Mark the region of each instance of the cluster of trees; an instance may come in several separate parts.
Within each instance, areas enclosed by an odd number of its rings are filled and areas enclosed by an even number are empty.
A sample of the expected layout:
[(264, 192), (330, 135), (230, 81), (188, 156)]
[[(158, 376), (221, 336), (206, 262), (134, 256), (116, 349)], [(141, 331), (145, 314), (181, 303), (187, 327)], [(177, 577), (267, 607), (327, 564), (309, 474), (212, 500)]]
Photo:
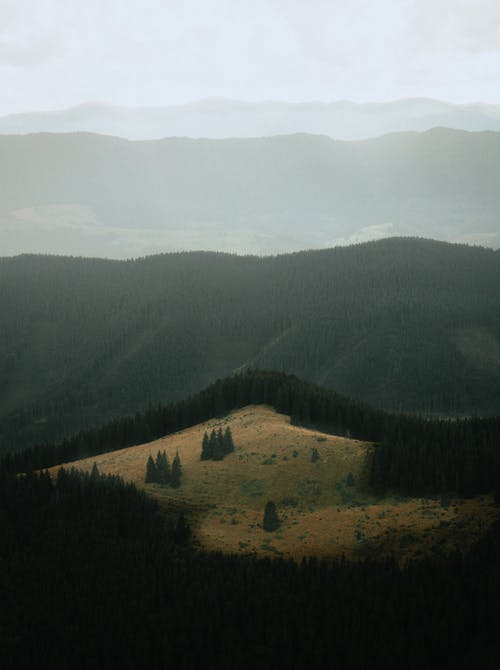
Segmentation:
[(301, 562), (194, 552), (186, 543), (185, 522), (170, 510), (168, 523), (153, 499), (117, 477), (85, 474), (63, 469), (54, 480), (45, 473), (20, 476), (0, 472), (0, 642), (2, 650), (2, 669), (15, 670), (22, 667), (83, 668), (184, 668), (295, 668), (299, 670), (323, 669), (327, 658), (338, 670), (420, 670), (424, 668), (498, 668), (498, 622), (500, 618), (500, 529), (497, 524), (486, 538), (468, 554), (411, 563), (402, 569), (392, 560), (358, 562), (309, 560)]
[(220, 427), (217, 431), (212, 430), (209, 437), (206, 431), (202, 440), (202, 448), (200, 458), (200, 460), (211, 460), (220, 461), (228, 454), (232, 453), (235, 448), (230, 427), (227, 426), (224, 433)]
[(386, 410), (452, 414), (495, 414), (500, 406), (500, 378), (493, 341), (500, 336), (499, 252), (420, 239), (392, 239), (348, 247), (263, 258), (210, 253), (168, 254), (123, 262), (62, 257), (28, 256), (0, 259), (0, 312), (3, 318), (0, 339), (0, 452), (54, 442), (136, 411), (145, 413), (149, 405), (183, 399), (214, 380), (225, 377), (252, 360), (257, 367), (288, 372)]
[(459, 419), (438, 419), (387, 413), (341, 396), (334, 392), (283, 373), (249, 370), (216, 382), (191, 398), (162, 407), (150, 408), (147, 412), (111, 422), (100, 429), (81, 433), (58, 444), (44, 445), (7, 455), (2, 461), (4, 467), (16, 472), (36, 470), (153, 440), (168, 434), (225, 414), (248, 404), (265, 403), (292, 417), (292, 421), (305, 425), (313, 425), (327, 432), (374, 442), (372, 466), (372, 485), (381, 493), (390, 489), (406, 494), (422, 495), (455, 492), (462, 495), (500, 491), (500, 417)]
[(170, 467), (166, 451), (159, 450), (155, 459), (150, 455), (147, 461), (146, 466), (145, 483), (156, 483), (162, 485), (168, 485), (174, 488), (179, 488), (181, 481), (182, 468), (179, 453), (177, 451)]

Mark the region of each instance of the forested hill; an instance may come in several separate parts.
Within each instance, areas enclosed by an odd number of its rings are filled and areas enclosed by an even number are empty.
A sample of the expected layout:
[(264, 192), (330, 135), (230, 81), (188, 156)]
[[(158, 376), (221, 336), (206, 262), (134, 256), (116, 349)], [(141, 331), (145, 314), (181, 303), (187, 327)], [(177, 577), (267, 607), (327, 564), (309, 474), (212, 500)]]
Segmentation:
[(0, 136), (0, 245), (7, 256), (25, 252), (100, 255), (113, 258), (124, 258), (162, 251), (208, 249), (254, 253), (274, 253), (329, 246), (340, 240), (359, 241), (390, 235), (413, 235), (433, 237), (449, 241), (472, 241), (499, 247), (498, 212), (500, 208), (500, 132), (473, 133), (436, 128), (424, 133), (399, 133), (359, 142), (335, 141), (327, 137), (301, 134), (264, 138), (213, 140), (178, 138), (132, 142), (117, 138), (82, 133)]
[(17, 447), (59, 438), (153, 404), (183, 398), (213, 380), (247, 366), (292, 372), (349, 396), (386, 409), (447, 414), (495, 414), (500, 408), (500, 252), (417, 239), (392, 239), (357, 246), (263, 258), (204, 253), (162, 255), (126, 262), (73, 258), (26, 256), (0, 260), (0, 374), (1, 440)]

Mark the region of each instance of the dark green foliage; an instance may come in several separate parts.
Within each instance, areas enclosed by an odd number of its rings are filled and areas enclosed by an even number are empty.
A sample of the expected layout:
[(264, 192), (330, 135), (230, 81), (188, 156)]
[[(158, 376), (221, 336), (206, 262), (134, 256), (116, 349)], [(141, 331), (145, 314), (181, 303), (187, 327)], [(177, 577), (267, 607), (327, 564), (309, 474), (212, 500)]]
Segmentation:
[(150, 454), (147, 461), (146, 468), (145, 483), (158, 483), (158, 470), (154, 460)]
[(351, 487), (355, 485), (355, 480), (354, 475), (350, 472), (349, 472), (346, 478), (346, 484)]
[(222, 460), (225, 454), (224, 447), (223, 434), (220, 428), (215, 435), (215, 442), (213, 456), (213, 460), (218, 461)]
[(225, 430), (223, 438), (223, 449), (225, 455), (232, 453), (235, 449), (234, 443), (231, 431), (228, 425)]
[(167, 455), (165, 451), (158, 451), (156, 462), (156, 467), (158, 475), (157, 483), (164, 485), (169, 485), (171, 478), (171, 472), (169, 463)]
[[(202, 448), (200, 460), (209, 460), (220, 461), (228, 454), (234, 452), (234, 444), (230, 428), (228, 426), (224, 432), (224, 434), (221, 428), (216, 431), (212, 430), (209, 439), (205, 432), (202, 442)], [(216, 406), (221, 406), (221, 403), (224, 403), (223, 397), (219, 392), (215, 402)]]
[(150, 454), (148, 458), (146, 466), (146, 472), (145, 483), (156, 483), (162, 485), (172, 485), (172, 475), (166, 452), (159, 450), (155, 461)]
[(268, 501), (265, 506), (263, 520), (263, 529), (268, 532), (272, 532), (278, 529), (280, 525), (280, 521), (277, 512), (276, 507), (274, 502)]
[(100, 474), (96, 463), (94, 461), (92, 468), (90, 477), (91, 476), (91, 481), (98, 481), (100, 477)]
[(181, 668), (191, 670), (202, 668), (293, 668), (299, 670), (324, 670), (326, 658), (337, 670), (419, 670), (423, 668), (492, 669), (498, 667), (498, 623), (500, 616), (500, 529), (498, 525), (466, 556), (458, 554), (443, 560), (425, 560), (400, 568), (395, 561), (337, 562), (268, 560), (194, 552), (182, 545), (186, 540), (186, 521), (181, 514), (171, 526), (165, 526), (154, 501), (117, 477), (100, 476), (98, 480), (74, 471), (62, 470), (55, 483), (46, 473), (15, 478), (0, 470), (0, 630), (2, 669), (43, 668), (86, 670), (90, 668)]
[(182, 468), (180, 459), (178, 451), (173, 459), (171, 471), (170, 486), (173, 488), (179, 488), (181, 483)]
[(175, 528), (173, 535), (174, 540), (176, 544), (181, 545), (187, 545), (190, 538), (191, 532), (190, 528), (187, 522), (183, 511), (179, 515)]
[(200, 457), (200, 460), (209, 460), (213, 458), (213, 453), (211, 447), (209, 437), (205, 431), (202, 442), (202, 449)]
[[(215, 454), (217, 438), (216, 439), (216, 434), (215, 430), (212, 430), (210, 434), (209, 441), (209, 445), (208, 452), (210, 456), (210, 459), (213, 459)], [(219, 400), (217, 399), (214, 404), (214, 413), (215, 411), (215, 407), (218, 403), (219, 405)]]
[(311, 451), (311, 462), (316, 463), (320, 458), (318, 450), (316, 447), (313, 447)]
[[(431, 414), (494, 414), (500, 406), (500, 372), (496, 363), (500, 329), (500, 252), (417, 239), (389, 239), (362, 245), (274, 257), (241, 257), (211, 253), (171, 254), (124, 262), (102, 260), (36, 256), (0, 259), (0, 380), (0, 451), (9, 451), (44, 442), (54, 442), (130, 413), (155, 411), (158, 402), (177, 401), (252, 361), (256, 367), (286, 371), (354, 398), (391, 411), (416, 411)], [(212, 417), (223, 414), (227, 398), (215, 396)], [(275, 405), (290, 407), (285, 388)], [(291, 410), (306, 419), (306, 408), (296, 403)]]

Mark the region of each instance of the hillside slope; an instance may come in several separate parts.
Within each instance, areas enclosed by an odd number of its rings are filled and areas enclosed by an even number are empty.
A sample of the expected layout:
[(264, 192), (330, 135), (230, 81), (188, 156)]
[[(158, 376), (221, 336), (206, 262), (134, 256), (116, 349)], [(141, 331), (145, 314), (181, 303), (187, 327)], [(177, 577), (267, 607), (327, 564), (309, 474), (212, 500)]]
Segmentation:
[(427, 236), (450, 241), (474, 241), (495, 247), (500, 245), (498, 215), (500, 204), (500, 132), (471, 133), (437, 128), (424, 133), (400, 133), (360, 142), (335, 141), (327, 137), (301, 134), (248, 139), (204, 140), (181, 138), (137, 142), (86, 133), (0, 136), (0, 247), (6, 256), (21, 253), (53, 253), (124, 258), (165, 251), (208, 249), (246, 253), (277, 253), (397, 235)]
[(61, 437), (118, 416), (144, 409), (147, 405), (183, 398), (217, 378), (246, 367), (283, 370), (384, 409), (449, 414), (495, 414), (500, 408), (500, 294), (500, 252), (428, 241), (404, 239), (272, 258), (241, 257), (206, 253), (176, 254), (125, 262), (47, 257), (23, 257), (0, 260), (0, 378), (0, 438), (16, 447)]
[[(394, 552), (403, 560), (426, 555), (441, 554), (457, 549), (464, 550), (474, 542), (496, 517), (497, 513), (490, 497), (448, 501), (444, 507), (437, 499), (375, 497), (369, 490), (369, 475), (372, 446), (368, 443), (328, 434), (292, 425), (289, 418), (269, 406), (246, 406), (220, 419), (214, 419), (152, 442), (74, 462), (68, 465), (89, 472), (95, 461), (101, 473), (121, 475), (156, 498), (163, 509), (171, 513), (185, 510), (194, 532), (194, 540), (200, 547), (232, 553), (256, 553), (260, 555), (291, 557), (316, 556), (379, 557)], [(155, 458), (158, 450), (165, 450), (171, 463), (176, 453), (180, 454), (183, 471), (180, 489), (143, 483), (149, 454)], [(231, 428), (236, 450), (222, 461), (200, 461), (201, 444), (204, 431)], [(275, 501), (281, 521), (280, 530), (267, 534), (262, 527), (263, 509), (268, 500)], [(312, 450), (317, 448), (319, 459), (312, 463)]]

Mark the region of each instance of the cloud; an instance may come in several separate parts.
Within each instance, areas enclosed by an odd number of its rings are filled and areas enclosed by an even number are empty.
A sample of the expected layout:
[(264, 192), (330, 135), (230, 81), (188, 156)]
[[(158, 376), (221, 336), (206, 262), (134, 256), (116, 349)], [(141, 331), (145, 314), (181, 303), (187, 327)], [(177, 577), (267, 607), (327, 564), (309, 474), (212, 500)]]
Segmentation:
[(38, 67), (56, 55), (60, 47), (60, 43), (58, 39), (51, 39), (41, 40), (27, 45), (19, 44), (14, 44), (0, 41), (0, 66), (25, 67)]
[[(214, 96), (249, 99), (278, 98), (294, 100), (350, 98), (356, 100), (381, 100), (406, 96), (435, 96), (454, 100), (481, 99), (500, 102), (500, 2), (493, 0), (348, 0), (191, 0), (70, 0), (0, 0), (0, 69), (11, 99), (22, 100), (24, 109), (60, 106), (62, 99), (69, 105), (90, 99), (128, 105), (167, 104)], [(0, 112), (12, 111), (5, 96), (0, 90)]]

